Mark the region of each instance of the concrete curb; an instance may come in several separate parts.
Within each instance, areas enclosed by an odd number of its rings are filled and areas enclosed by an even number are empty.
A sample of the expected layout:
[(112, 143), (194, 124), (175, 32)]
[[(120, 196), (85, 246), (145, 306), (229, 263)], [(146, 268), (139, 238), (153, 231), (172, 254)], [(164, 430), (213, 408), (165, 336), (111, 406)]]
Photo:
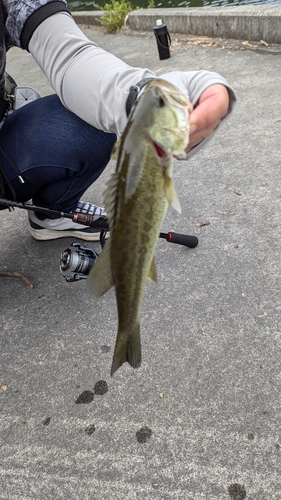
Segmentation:
[[(263, 40), (269, 43), (281, 44), (281, 5), (275, 6), (263, 6), (247, 6), (200, 8), (143, 9), (134, 11), (129, 14), (128, 23), (132, 30), (141, 31), (152, 31), (157, 19), (161, 18), (163, 22), (167, 24), (170, 33), (188, 34), (192, 35), (228, 38), (257, 41)], [(78, 24), (99, 25), (97, 19), (102, 15), (101, 11), (88, 12), (76, 12), (72, 14), (75, 20)]]
[(79, 11), (77, 12), (71, 12), (71, 14), (77, 24), (81, 25), (94, 26), (101, 26), (101, 25), (98, 20), (103, 14), (103, 11)]

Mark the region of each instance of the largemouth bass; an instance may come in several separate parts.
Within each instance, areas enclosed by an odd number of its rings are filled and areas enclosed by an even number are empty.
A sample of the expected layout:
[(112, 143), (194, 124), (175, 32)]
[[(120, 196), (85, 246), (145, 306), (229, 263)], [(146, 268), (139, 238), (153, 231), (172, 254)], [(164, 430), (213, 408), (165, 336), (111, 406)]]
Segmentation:
[(89, 276), (90, 287), (96, 296), (100, 296), (115, 285), (118, 313), (118, 330), (111, 372), (111, 376), (126, 360), (134, 369), (141, 365), (140, 316), (140, 309), (147, 278), (157, 282), (154, 254), (162, 224), (169, 204), (180, 211), (180, 207), (172, 179), (173, 157), (183, 155), (189, 140), (189, 113), (192, 108), (187, 96), (170, 83), (160, 79), (153, 79), (147, 84), (144, 92), (133, 108), (123, 135), (117, 144), (117, 163), (116, 170), (107, 185), (104, 199), (110, 230), (110, 236)]

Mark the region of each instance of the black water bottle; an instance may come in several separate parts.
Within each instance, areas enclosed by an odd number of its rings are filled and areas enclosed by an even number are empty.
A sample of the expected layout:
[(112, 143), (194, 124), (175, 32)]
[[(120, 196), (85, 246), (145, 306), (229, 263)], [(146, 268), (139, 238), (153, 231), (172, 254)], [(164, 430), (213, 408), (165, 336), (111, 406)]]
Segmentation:
[(159, 54), (159, 59), (161, 60), (166, 59), (170, 57), (170, 52), (169, 48), (171, 44), (171, 39), (166, 24), (163, 24), (161, 19), (157, 19), (159, 20), (156, 20), (156, 25), (154, 28), (154, 33), (156, 38), (157, 46)]

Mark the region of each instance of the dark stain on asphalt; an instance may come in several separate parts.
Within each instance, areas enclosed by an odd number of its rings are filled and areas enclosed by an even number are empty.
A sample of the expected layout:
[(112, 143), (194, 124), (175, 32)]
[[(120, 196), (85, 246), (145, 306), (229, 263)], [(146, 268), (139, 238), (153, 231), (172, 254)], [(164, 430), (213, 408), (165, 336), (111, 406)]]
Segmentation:
[(95, 384), (94, 389), (94, 393), (97, 395), (104, 395), (108, 390), (108, 386), (107, 382), (103, 380), (100, 380)]
[(87, 426), (85, 430), (85, 431), (89, 436), (93, 434), (95, 431), (95, 424), (91, 424)]
[(50, 421), (51, 421), (51, 417), (47, 417), (43, 420), (42, 424), (45, 426), (49, 425)]
[(94, 397), (94, 393), (92, 391), (86, 390), (79, 395), (75, 402), (77, 404), (88, 404), (93, 401)]
[(104, 353), (106, 353), (110, 352), (111, 348), (110, 346), (106, 345), (102, 345), (101, 347), (101, 351)]
[(228, 488), (228, 492), (231, 498), (231, 500), (244, 500), (246, 497), (246, 491), (244, 485), (242, 485), (238, 483), (232, 483)]
[(148, 427), (146, 426), (140, 429), (140, 430), (136, 432), (137, 441), (140, 443), (144, 443), (148, 441), (151, 438), (152, 434), (152, 430)]

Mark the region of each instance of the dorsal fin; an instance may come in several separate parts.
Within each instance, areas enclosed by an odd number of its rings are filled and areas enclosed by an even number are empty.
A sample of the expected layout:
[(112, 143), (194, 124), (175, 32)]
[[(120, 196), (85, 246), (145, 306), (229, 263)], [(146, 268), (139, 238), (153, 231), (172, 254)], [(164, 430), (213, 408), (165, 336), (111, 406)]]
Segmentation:
[(111, 176), (107, 183), (106, 190), (105, 188), (104, 195), (104, 199), (105, 209), (107, 213), (107, 217), (109, 224), (110, 231), (112, 231), (113, 222), (114, 218), (115, 211), (116, 195), (118, 187), (119, 177), (119, 172), (114, 172)]

